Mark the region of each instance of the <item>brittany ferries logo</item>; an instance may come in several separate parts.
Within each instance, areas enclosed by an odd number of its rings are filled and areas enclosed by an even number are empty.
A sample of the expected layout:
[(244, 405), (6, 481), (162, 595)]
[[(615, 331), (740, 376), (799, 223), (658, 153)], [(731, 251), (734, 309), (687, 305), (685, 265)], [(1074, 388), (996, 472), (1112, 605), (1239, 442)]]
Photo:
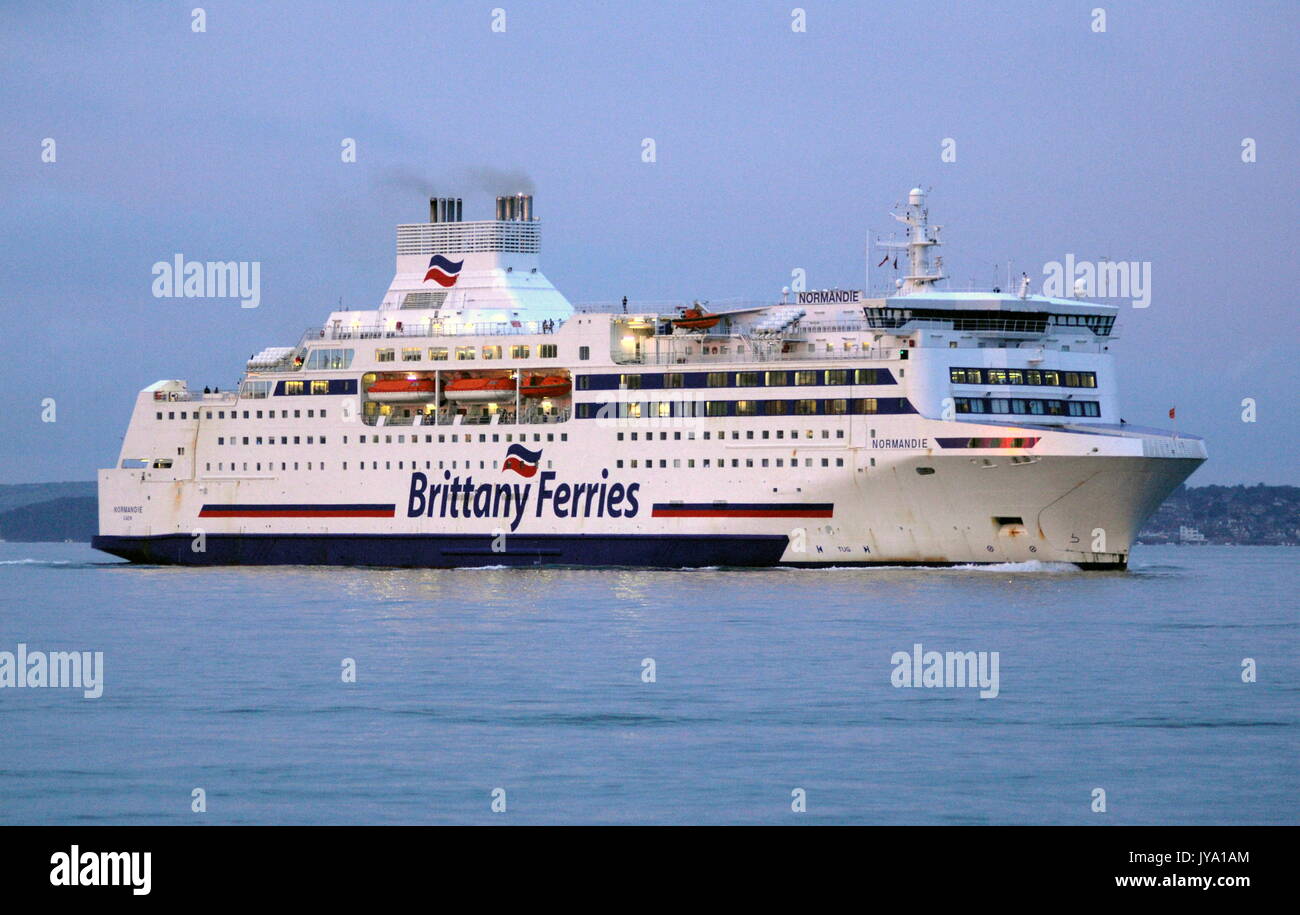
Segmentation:
[(450, 287), (455, 285), (464, 262), (465, 261), (453, 262), (441, 255), (434, 254), (431, 258), (424, 281), (433, 280), (443, 287)]
[(529, 450), (518, 444), (513, 444), (507, 451), (507, 456), (503, 464), (503, 471), (512, 471), (526, 478), (534, 476), (537, 471), (542, 454), (542, 450), (534, 451)]
[[(635, 518), (639, 512), (639, 483), (626, 484), (609, 480), (609, 469), (601, 469), (599, 480), (579, 483), (557, 482), (557, 472), (547, 470), (540, 473), (536, 482), (476, 482), (472, 476), (462, 478), (445, 469), (440, 482), (421, 472), (411, 473), (406, 517), (496, 519), (509, 520), (511, 532), (516, 530), (530, 509), (534, 517), (575, 518)], [(508, 450), (502, 471), (511, 470), (525, 478), (536, 476), (541, 454), (513, 444)]]

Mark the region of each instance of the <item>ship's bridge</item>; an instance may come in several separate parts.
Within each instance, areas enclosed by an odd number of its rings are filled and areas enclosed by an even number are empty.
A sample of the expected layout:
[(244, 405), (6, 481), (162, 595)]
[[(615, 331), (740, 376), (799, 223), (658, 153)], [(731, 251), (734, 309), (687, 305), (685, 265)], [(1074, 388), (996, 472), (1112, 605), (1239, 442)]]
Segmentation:
[(971, 332), (989, 332), (1038, 336), (1058, 329), (1089, 330), (1099, 337), (1110, 337), (1119, 309), (1115, 304), (1031, 295), (1015, 295), (999, 292), (951, 292), (928, 291), (867, 301), (863, 312), (869, 327), (893, 331), (934, 327)]
[(379, 309), (381, 317), (416, 325), (437, 325), (446, 333), (456, 333), (461, 327), (550, 321), (558, 325), (573, 314), (573, 307), (539, 270), (540, 223), (533, 215), (532, 196), (522, 194), (497, 198), (496, 219), (462, 222), (462, 200), (453, 198), (430, 199), (430, 222), (397, 226), (396, 273)]

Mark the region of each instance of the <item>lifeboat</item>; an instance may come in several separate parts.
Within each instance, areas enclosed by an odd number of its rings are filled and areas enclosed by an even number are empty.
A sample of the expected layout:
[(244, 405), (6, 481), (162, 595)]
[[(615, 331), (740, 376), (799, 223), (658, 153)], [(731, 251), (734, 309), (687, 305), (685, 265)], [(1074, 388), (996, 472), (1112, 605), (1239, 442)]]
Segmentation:
[(708, 314), (700, 306), (693, 306), (685, 309), (680, 317), (672, 320), (674, 326), (689, 330), (708, 330), (717, 325), (720, 319), (718, 315)]
[(547, 398), (563, 396), (571, 391), (572, 385), (568, 379), (560, 376), (549, 376), (543, 377), (533, 376), (519, 388), (523, 397), (534, 398)]
[(435, 380), (427, 379), (388, 379), (375, 381), (368, 389), (369, 398), (374, 401), (387, 403), (406, 402), (420, 402), (432, 400), (435, 392)]
[(510, 378), (464, 378), (447, 382), (443, 387), (443, 395), (447, 400), (472, 403), (481, 402), (499, 402), (511, 400), (515, 397), (515, 384)]

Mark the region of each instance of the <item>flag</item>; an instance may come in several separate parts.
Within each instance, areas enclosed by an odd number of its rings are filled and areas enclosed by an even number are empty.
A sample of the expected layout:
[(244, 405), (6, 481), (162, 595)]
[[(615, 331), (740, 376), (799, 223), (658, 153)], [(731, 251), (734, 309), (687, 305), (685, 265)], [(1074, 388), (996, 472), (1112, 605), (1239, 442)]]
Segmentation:
[(1176, 408), (1171, 407), (1168, 412), (1169, 419), (1176, 419)]

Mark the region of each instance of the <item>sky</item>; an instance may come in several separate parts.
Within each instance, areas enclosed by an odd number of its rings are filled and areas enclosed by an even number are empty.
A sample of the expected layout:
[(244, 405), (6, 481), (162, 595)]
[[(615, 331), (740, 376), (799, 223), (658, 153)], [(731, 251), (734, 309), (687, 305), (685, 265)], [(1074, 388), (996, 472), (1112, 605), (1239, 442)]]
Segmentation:
[[(163, 377), (233, 388), (249, 353), (293, 342), (337, 307), (375, 308), (393, 275), (394, 225), (426, 220), (430, 194), (464, 197), (465, 219), (490, 218), (494, 195), (534, 189), (545, 274), (571, 300), (776, 299), (798, 268), (813, 288), (862, 286), (865, 239), (895, 226), (888, 212), (915, 183), (930, 189), (931, 221), (944, 225), (945, 263), (956, 284), (989, 284), (1012, 264), (1039, 283), (1049, 261), (1133, 261), (1150, 265), (1151, 305), (1122, 307), (1115, 346), (1125, 420), (1205, 436), (1211, 458), (1189, 482), (1297, 484), (1297, 173), (1300, 4), (1155, 2), (895, 3), (802, 2), (803, 31), (791, 2), (447, 3), (210, 2), (200, 32), (187, 2), (0, 4), (0, 303), (6, 344), (0, 371), (0, 483), (87, 480), (115, 462), (136, 391)], [(259, 262), (262, 303), (246, 310), (233, 298), (155, 298), (153, 265), (181, 253), (186, 259)], [(345, 140), (355, 141), (356, 162), (344, 161)]]

